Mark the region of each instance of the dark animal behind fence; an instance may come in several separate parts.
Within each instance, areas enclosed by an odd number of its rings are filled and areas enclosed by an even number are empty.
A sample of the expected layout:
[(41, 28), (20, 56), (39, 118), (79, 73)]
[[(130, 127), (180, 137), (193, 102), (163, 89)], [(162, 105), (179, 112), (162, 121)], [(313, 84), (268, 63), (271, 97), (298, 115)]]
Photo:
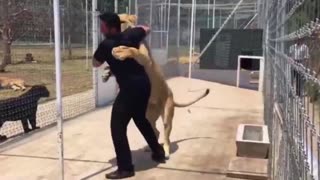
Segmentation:
[[(45, 97), (49, 97), (49, 93), (50, 94), (48, 90), (45, 86), (41, 85), (35, 85), (37, 86), (32, 86), (28, 91), (21, 95), (17, 97), (13, 97), (8, 99), (0, 100), (0, 129), (6, 121), (16, 121), (21, 120), (24, 131), (26, 133), (38, 128), (40, 128), (36, 126), (36, 117), (38, 102), (40, 98)], [(5, 136), (0, 135), (0, 141), (8, 138)], [(29, 122), (31, 126), (31, 130), (29, 127), (28, 122)]]

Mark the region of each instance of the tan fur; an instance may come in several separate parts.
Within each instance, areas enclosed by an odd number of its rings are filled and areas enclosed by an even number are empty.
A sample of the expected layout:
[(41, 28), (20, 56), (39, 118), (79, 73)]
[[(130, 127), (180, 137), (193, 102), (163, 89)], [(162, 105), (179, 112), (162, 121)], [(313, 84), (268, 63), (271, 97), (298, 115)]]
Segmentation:
[(12, 89), (16, 91), (17, 90), (24, 90), (26, 89), (26, 85), (24, 80), (19, 78), (0, 77), (0, 87), (3, 88)]
[[(146, 115), (152, 126), (158, 138), (159, 136), (159, 132), (156, 127), (156, 123), (157, 119), (161, 116), (163, 120), (164, 126), (164, 149), (167, 157), (169, 157), (170, 151), (170, 136), (172, 128), (172, 124), (174, 113), (174, 107), (186, 107), (198, 101), (206, 96), (210, 92), (208, 90), (197, 98), (196, 99), (186, 103), (178, 103), (174, 101), (173, 95), (172, 91), (166, 82), (160, 66), (155, 62), (150, 53), (150, 51), (146, 45), (142, 43), (138, 49), (124, 46), (120, 46), (113, 49), (112, 52), (113, 56), (120, 60), (124, 60), (127, 58), (131, 58), (135, 59), (138, 63), (144, 66), (146, 72), (149, 77), (151, 84), (151, 93), (148, 106)], [(136, 21), (136, 16), (132, 17), (126, 14), (119, 15), (121, 21), (124, 25), (121, 27), (130, 27), (134, 25)]]

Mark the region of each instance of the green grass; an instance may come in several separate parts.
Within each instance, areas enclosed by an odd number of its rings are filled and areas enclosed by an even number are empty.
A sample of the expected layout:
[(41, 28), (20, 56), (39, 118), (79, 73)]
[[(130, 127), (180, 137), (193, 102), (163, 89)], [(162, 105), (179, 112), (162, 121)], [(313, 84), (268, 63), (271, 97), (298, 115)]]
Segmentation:
[[(12, 49), (12, 60), (13, 64), (6, 66), (6, 73), (0, 73), (0, 76), (21, 78), (25, 80), (27, 84), (32, 85), (41, 84), (45, 84), (50, 92), (50, 97), (46, 100), (55, 99), (55, 75), (54, 52), (54, 48), (47, 46), (14, 46)], [(82, 92), (93, 88), (92, 76), (91, 57), (89, 57), (89, 67), (87, 71), (85, 59), (86, 57), (85, 48), (72, 48), (72, 59), (68, 59), (68, 52), (66, 49), (62, 55), (63, 60), (62, 67), (62, 84), (63, 96), (66, 96)], [(5, 99), (11, 97), (18, 96), (23, 92), (17, 91), (0, 89), (0, 99)], [(38, 63), (32, 64), (18, 63), (24, 60), (24, 58), (27, 53), (32, 53), (33, 57)], [(185, 58), (188, 59), (189, 55), (189, 48), (186, 46), (181, 46), (179, 51), (181, 59)], [(169, 47), (169, 57), (176, 58), (176, 51), (175, 46)], [(2, 48), (0, 48), (0, 58), (3, 58)], [(93, 53), (89, 52), (89, 56)]]
[[(13, 47), (12, 52), (13, 64), (6, 67), (6, 73), (0, 73), (0, 76), (11, 77), (16, 77), (21, 78), (25, 80), (27, 84), (32, 85), (41, 84), (45, 84), (50, 92), (50, 97), (46, 100), (55, 99), (55, 74), (54, 53), (54, 49), (47, 47), (33, 47), (28, 49), (19, 47)], [(85, 58), (86, 56), (85, 52), (85, 48), (78, 48), (73, 50), (72, 60), (68, 59), (67, 53), (63, 54), (62, 73), (62, 86), (63, 96), (66, 96), (86, 91), (93, 88), (92, 78), (91, 57), (89, 57), (89, 67), (87, 71)], [(16, 92), (12, 90), (5, 90), (1, 89), (0, 92), (0, 99), (5, 99), (11, 97), (20, 95), (23, 92)], [(32, 53), (34, 58), (38, 63), (24, 64), (16, 63), (24, 59), (26, 53)], [(2, 56), (0, 53), (0, 59)]]

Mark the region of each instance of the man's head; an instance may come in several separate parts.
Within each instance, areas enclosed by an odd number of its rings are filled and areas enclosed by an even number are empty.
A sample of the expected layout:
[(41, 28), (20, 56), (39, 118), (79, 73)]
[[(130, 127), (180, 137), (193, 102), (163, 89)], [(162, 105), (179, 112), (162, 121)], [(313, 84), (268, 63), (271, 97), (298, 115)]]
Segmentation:
[(100, 31), (101, 29), (101, 31), (106, 37), (111, 36), (117, 34), (121, 32), (121, 22), (119, 16), (117, 14), (109, 12), (108, 12), (101, 14), (99, 17), (101, 21)]

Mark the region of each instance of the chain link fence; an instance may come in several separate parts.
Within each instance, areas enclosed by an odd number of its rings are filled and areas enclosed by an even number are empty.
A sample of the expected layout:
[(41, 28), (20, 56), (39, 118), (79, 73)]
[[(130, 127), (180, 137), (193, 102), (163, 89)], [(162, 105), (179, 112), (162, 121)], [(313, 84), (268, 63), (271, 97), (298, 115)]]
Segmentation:
[(272, 149), (270, 152), (271, 159), (270, 164), (271, 175), (272, 179), (279, 180), (285, 179), (292, 180), (312, 179), (319, 180), (319, 163), (320, 153), (319, 148), (320, 142), (319, 129), (320, 125), (319, 110), (319, 90), (320, 85), (319, 76), (319, 55), (320, 25), (319, 21), (320, 9), (320, 2), (316, 0), (266, 0), (261, 2), (261, 9), (259, 17), (259, 26), (265, 30), (265, 57), (266, 57), (264, 93), (265, 103), (265, 120), (268, 125), (272, 141)]
[[(266, 59), (264, 87), (265, 121), (268, 125), (272, 143), (272, 147), (270, 151), (270, 173), (273, 180), (319, 179), (320, 139), (319, 133), (320, 125), (320, 82), (318, 78), (320, 71), (320, 64), (318, 58), (320, 54), (320, 21), (320, 1), (316, 0), (244, 0), (223, 28), (228, 29), (235, 29), (260, 28), (264, 29), (264, 55)], [(11, 137), (24, 132), (24, 119), (29, 118), (30, 127), (34, 123), (41, 128), (56, 123), (55, 92), (54, 46), (52, 0), (0, 0), (0, 79), (1, 83), (0, 96), (0, 141), (4, 136)], [(64, 0), (60, 6), (61, 20), (62, 64), (63, 118), (68, 119), (95, 108), (95, 97), (92, 67), (90, 62), (92, 51), (92, 27), (91, 0)], [(151, 26), (152, 32), (147, 39), (153, 52), (156, 61), (163, 65), (173, 61), (183, 65), (189, 61), (190, 38), (191, 34), (192, 0), (129, 0), (118, 2), (118, 13), (138, 14), (138, 24), (145, 24)], [(236, 6), (238, 1), (230, 0), (197, 0), (195, 8), (194, 37), (192, 48), (193, 60), (199, 55), (200, 28), (220, 28)], [(98, 1), (98, 12), (114, 11), (114, 4), (109, 1)], [(22, 79), (28, 86), (25, 91), (9, 89), (15, 87)], [(42, 85), (48, 90), (49, 96), (44, 92), (31, 90), (36, 85)], [(197, 62), (193, 62), (194, 69), (198, 69)], [(34, 107), (34, 99), (38, 105)], [(36, 113), (34, 118), (31, 113)]]
[[(176, 74), (182, 75), (186, 75), (188, 71), (188, 67), (190, 50), (192, 13), (192, 0), (187, 0), (183, 1), (179, 0), (139, 0), (137, 11), (139, 24), (145, 24), (151, 26), (152, 31), (148, 38), (148, 41), (153, 52), (153, 56), (158, 63), (162, 65), (175, 64), (179, 67), (175, 69), (171, 69), (171, 71), (176, 71)], [(193, 70), (200, 70), (197, 59), (200, 52), (200, 30), (206, 28), (210, 29), (213, 28), (219, 29), (236, 6), (239, 1), (227, 0), (196, 0), (193, 30), (192, 48), (192, 58), (191, 58)], [(223, 27), (225, 29), (242, 29), (257, 28), (257, 19), (258, 3), (254, 0), (245, 0), (238, 8), (235, 13)]]
[[(34, 120), (36, 125), (41, 128), (52, 124), (56, 122), (55, 68), (54, 53), (53, 10), (52, 0), (0, 0), (0, 66), (0, 79), (1, 83), (0, 90), (0, 122), (1, 127), (0, 131), (1, 137), (11, 137), (25, 132), (22, 124), (28, 119), (31, 127)], [(91, 31), (92, 27), (91, 22), (91, 1), (66, 0), (61, 2), (60, 6), (61, 24), (62, 72), (63, 118), (68, 119), (91, 110), (95, 107), (95, 99), (93, 79), (91, 63), (92, 48)], [(49, 96), (39, 95), (38, 90), (33, 91), (34, 85), (40, 85), (45, 87), (49, 91)], [(20, 81), (24, 81), (27, 86), (27, 90), (12, 90), (13, 84)]]

